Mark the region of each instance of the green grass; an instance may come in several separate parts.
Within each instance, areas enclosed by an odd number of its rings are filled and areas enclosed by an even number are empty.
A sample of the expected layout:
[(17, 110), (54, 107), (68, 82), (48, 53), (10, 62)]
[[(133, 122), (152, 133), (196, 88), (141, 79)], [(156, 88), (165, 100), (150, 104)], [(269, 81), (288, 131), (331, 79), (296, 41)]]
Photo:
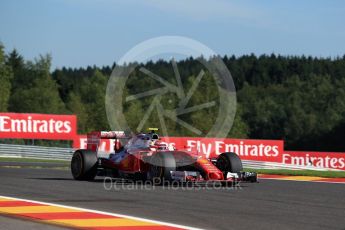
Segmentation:
[(306, 170), (298, 170), (278, 169), (257, 169), (247, 168), (243, 170), (245, 171), (256, 172), (256, 173), (263, 174), (283, 175), (296, 176), (313, 176), (331, 178), (345, 178), (345, 171), (326, 171)]
[(69, 161), (60, 160), (48, 159), (42, 159), (24, 158), (14, 158), (4, 157), (0, 157), (0, 162), (25, 162), (48, 163), (65, 163), (66, 165), (70, 163)]

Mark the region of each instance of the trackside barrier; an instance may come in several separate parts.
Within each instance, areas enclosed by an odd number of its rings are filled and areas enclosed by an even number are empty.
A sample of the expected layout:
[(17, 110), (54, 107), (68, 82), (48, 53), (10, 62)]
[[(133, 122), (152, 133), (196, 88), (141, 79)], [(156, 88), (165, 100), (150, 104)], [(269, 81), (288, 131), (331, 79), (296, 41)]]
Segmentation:
[(0, 155), (1, 157), (26, 158), (45, 159), (58, 160), (64, 160), (69, 161), (71, 158), (74, 150), (71, 148), (64, 148), (50, 147), (36, 146), (20, 145), (0, 144)]
[(263, 169), (280, 169), (299, 170), (307, 170), (326, 171), (341, 171), (343, 170), (328, 168), (324, 168), (318, 167), (311, 165), (305, 165), (307, 166), (299, 165), (294, 165), (281, 163), (271, 162), (254, 161), (248, 160), (242, 160), (242, 163), (244, 168)]
[[(73, 148), (64, 148), (50, 147), (36, 146), (20, 145), (0, 144), (0, 157), (25, 158), (41, 159), (62, 160), (70, 161), (73, 154), (74, 150)], [(288, 164), (273, 162), (269, 162), (249, 160), (242, 160), (243, 167), (247, 168), (262, 169), (282, 169), (299, 170), (303, 170), (310, 169), (308, 170), (329, 171), (342, 171), (335, 169), (318, 167), (311, 165), (296, 165)]]

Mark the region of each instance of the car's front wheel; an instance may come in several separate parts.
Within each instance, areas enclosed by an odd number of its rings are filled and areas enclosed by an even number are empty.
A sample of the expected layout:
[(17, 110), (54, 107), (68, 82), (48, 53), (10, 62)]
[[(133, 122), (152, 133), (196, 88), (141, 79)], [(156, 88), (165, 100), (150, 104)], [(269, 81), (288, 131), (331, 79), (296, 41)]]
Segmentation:
[(172, 153), (168, 152), (162, 153), (164, 152), (160, 153), (157, 153), (153, 156), (152, 157), (150, 161), (150, 166), (148, 178), (157, 182), (161, 184), (167, 181), (171, 181), (172, 180), (171, 175), (171, 171), (175, 171), (176, 169), (176, 162), (174, 157)]
[(232, 152), (227, 152), (223, 153), (218, 156), (216, 164), (217, 168), (221, 170), (225, 176), (229, 172), (234, 173), (238, 173), (242, 171), (243, 169), (242, 162), (241, 160), (237, 154)]

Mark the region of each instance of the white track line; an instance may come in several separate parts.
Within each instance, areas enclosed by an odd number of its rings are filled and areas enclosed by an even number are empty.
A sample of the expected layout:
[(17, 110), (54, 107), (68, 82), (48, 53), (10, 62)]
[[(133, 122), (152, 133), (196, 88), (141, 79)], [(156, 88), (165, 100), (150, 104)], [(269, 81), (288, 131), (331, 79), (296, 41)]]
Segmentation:
[(149, 219), (126, 215), (115, 213), (113, 213), (102, 211), (90, 209), (82, 208), (71, 206), (63, 205), (52, 203), (38, 201), (34, 200), (24, 199), (13, 197), (4, 196), (0, 195), (0, 198), (11, 199), (22, 201), (30, 202), (45, 205), (47, 205), (59, 207), (72, 209), (82, 211), (95, 213), (113, 216), (116, 217), (126, 218), (134, 220), (143, 221), (149, 222), (157, 224), (162, 225), (173, 227), (186, 229), (191, 230), (204, 230), (200, 228), (197, 228), (181, 225), (166, 222)]

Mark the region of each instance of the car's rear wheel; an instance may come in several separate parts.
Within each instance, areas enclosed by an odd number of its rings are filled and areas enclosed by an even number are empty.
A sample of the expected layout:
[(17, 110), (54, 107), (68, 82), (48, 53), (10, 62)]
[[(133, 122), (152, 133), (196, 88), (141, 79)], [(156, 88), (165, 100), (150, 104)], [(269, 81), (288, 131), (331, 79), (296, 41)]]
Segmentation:
[(150, 166), (149, 173), (148, 177), (152, 180), (156, 181), (156, 182), (161, 184), (167, 181), (171, 181), (172, 180), (171, 175), (171, 171), (175, 171), (176, 169), (176, 162), (174, 157), (172, 153), (168, 152), (164, 152), (166, 153), (157, 153), (153, 156), (152, 157), (150, 161)]
[(221, 154), (220, 154), (217, 159), (216, 166), (223, 172), (225, 176), (229, 172), (234, 173), (238, 173), (242, 171), (243, 169), (242, 162), (238, 155), (236, 153), (230, 152), (226, 152)]
[(74, 179), (79, 180), (93, 180), (95, 177), (97, 173), (97, 169), (98, 161), (96, 153), (92, 151), (84, 150), (77, 150), (73, 155), (71, 162), (71, 171)]

